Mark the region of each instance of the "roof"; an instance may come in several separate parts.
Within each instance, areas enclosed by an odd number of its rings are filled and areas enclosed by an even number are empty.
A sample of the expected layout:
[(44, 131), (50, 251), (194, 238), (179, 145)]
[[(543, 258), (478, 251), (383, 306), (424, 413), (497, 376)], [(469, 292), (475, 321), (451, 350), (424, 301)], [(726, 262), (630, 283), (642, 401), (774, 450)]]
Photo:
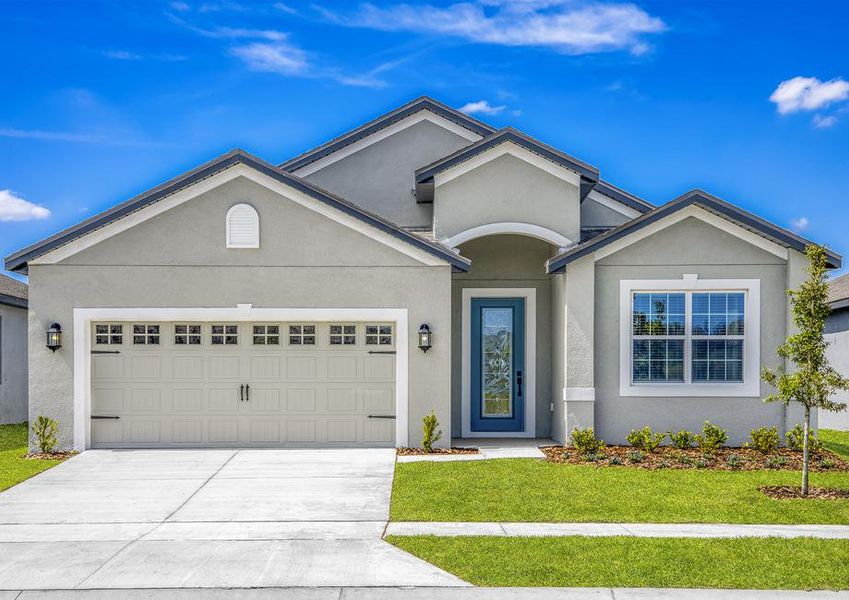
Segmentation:
[(600, 180), (595, 185), (594, 190), (625, 205), (642, 213), (645, 213), (655, 208), (654, 205), (640, 198), (621, 189), (606, 181)]
[(502, 143), (511, 142), (579, 174), (582, 179), (594, 183), (599, 180), (599, 172), (597, 168), (564, 153), (511, 127), (506, 127), (491, 135), (417, 170), (415, 174), (415, 181), (419, 184), (431, 181), (435, 175), (474, 157)]
[(27, 308), (28, 302), (28, 288), (27, 284), (19, 281), (3, 274), (0, 274), (0, 304)]
[[(635, 219), (617, 227), (586, 242), (574, 246), (548, 260), (546, 264), (548, 272), (555, 272), (561, 270), (571, 262), (598, 250), (613, 242), (638, 231), (644, 227), (691, 205), (696, 205), (729, 220), (782, 246), (803, 252), (812, 242), (776, 225), (768, 222), (748, 212), (701, 190), (693, 190)], [(827, 250), (829, 266), (833, 268), (839, 268), (843, 259), (840, 255)]]
[(828, 301), (832, 308), (842, 308), (845, 306), (849, 306), (849, 274), (845, 274), (834, 279), (829, 282), (829, 290)]
[(487, 136), (495, 131), (494, 128), (457, 110), (426, 96), (422, 96), (361, 126), (291, 159), (279, 165), (282, 170), (290, 172), (300, 169), (343, 148), (375, 133), (422, 110), (427, 110), (469, 130), (481, 136)]
[(243, 164), (296, 189), (301, 192), (399, 239), (425, 252), (444, 260), (459, 270), (465, 271), (469, 269), (470, 262), (444, 246), (402, 228), (341, 198), (240, 149), (234, 149), (229, 152), (65, 230), (12, 254), (5, 259), (5, 266), (8, 270), (25, 272), (28, 262), (33, 259), (148, 206), (198, 182), (238, 164)]

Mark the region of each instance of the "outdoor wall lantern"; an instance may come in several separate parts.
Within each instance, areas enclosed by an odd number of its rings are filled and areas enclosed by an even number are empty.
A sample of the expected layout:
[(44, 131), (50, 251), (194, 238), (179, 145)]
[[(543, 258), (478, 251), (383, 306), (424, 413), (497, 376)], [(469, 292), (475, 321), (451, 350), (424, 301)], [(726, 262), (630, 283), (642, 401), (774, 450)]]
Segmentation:
[(46, 345), (50, 350), (54, 352), (62, 346), (62, 337), (61, 326), (57, 323), (53, 322), (50, 326), (46, 333), (47, 341)]
[(430, 329), (427, 324), (423, 324), (419, 326), (418, 335), (418, 345), (419, 349), (426, 353), (430, 349), (432, 345), (432, 334)]

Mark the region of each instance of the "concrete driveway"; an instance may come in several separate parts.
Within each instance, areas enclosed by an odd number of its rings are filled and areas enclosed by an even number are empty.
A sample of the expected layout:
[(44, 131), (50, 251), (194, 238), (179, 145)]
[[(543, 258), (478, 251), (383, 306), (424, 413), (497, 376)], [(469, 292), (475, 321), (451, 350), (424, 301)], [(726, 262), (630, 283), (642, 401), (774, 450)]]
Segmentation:
[(387, 521), (395, 456), (392, 449), (331, 449), (323, 450), (229, 450), (89, 451), (0, 494), (0, 589), (346, 586), (466, 586), (461, 580), (382, 541), (381, 537)]

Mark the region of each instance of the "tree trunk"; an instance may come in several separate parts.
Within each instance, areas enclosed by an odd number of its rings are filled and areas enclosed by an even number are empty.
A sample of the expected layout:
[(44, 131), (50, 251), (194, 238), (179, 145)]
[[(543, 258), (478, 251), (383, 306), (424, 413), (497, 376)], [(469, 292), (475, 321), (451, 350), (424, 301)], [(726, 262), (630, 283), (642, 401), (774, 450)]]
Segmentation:
[(804, 416), (803, 447), (803, 459), (802, 482), (802, 495), (807, 497), (809, 490), (809, 443), (810, 421), (810, 407), (806, 406)]

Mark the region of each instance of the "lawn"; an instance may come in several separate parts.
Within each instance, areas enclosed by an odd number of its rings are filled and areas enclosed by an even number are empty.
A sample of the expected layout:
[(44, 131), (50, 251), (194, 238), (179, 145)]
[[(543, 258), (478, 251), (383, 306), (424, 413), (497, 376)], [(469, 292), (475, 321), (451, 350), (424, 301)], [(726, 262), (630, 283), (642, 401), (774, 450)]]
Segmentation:
[(587, 537), (533, 538), (390, 536), (387, 541), (475, 585), (481, 586), (650, 587), (782, 589), (846, 589), (849, 584), (849, 540), (836, 540), (761, 538), (706, 539), (682, 538)]
[(818, 432), (818, 437), (825, 447), (846, 459), (849, 459), (849, 431), (841, 431), (826, 429), (820, 429)]
[[(400, 521), (599, 522), (710, 523), (798, 523), (849, 524), (849, 500), (777, 500), (766, 497), (757, 488), (762, 485), (800, 485), (800, 472), (778, 471), (645, 470), (629, 467), (603, 467), (557, 464), (535, 459), (501, 459), (484, 461), (398, 463), (396, 467), (391, 506), (391, 519)], [(849, 473), (811, 473), (811, 485), (849, 489)], [(840, 436), (825, 435), (832, 448)]]
[(62, 459), (38, 460), (23, 459), (27, 452), (27, 444), (28, 428), (26, 423), (19, 424), (0, 425), (0, 491), (7, 489), (35, 475), (60, 463)]

